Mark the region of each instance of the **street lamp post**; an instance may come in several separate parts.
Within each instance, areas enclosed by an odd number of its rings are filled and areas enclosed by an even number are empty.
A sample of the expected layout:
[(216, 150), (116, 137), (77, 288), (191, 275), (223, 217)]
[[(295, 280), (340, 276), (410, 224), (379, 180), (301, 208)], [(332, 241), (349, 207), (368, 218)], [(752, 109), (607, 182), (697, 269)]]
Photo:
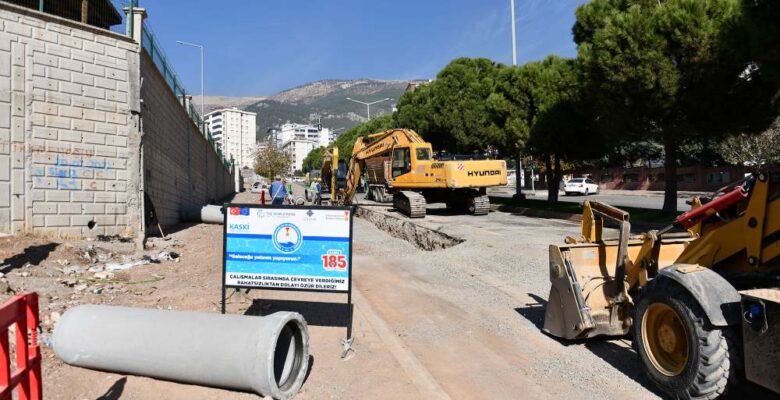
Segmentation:
[(366, 105), (367, 109), (367, 120), (370, 120), (370, 106), (374, 104), (380, 103), (386, 101), (392, 100), (391, 98), (387, 98), (379, 100), (372, 102), (365, 102), (357, 100), (355, 100), (351, 98), (346, 98), (346, 100), (361, 104)]
[[(515, 5), (515, 0), (510, 0), (511, 23), (512, 47), (512, 66), (517, 66), (516, 35)], [(516, 191), (515, 198), (519, 200), (524, 198), (522, 191), (522, 178), (523, 172), (521, 155), (518, 151), (517, 157), (516, 172)], [(533, 171), (531, 177), (533, 185)]]
[(512, 65), (515, 66), (517, 65), (516, 42), (515, 14), (515, 0), (510, 0), (511, 16), (511, 23), (512, 45)]
[(204, 111), (205, 109), (204, 104), (205, 100), (204, 91), (204, 46), (196, 44), (177, 40), (177, 43), (182, 45), (194, 47), (199, 48), (200, 52), (200, 69), (201, 91), (201, 118), (204, 118)]

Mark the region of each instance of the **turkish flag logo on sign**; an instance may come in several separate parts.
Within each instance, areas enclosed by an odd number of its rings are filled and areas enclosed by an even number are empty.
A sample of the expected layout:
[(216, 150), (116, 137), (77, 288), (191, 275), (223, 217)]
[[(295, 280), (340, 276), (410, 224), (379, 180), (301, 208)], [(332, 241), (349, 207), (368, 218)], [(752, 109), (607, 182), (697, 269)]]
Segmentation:
[(240, 208), (236, 207), (231, 207), (230, 210), (230, 215), (240, 215)]

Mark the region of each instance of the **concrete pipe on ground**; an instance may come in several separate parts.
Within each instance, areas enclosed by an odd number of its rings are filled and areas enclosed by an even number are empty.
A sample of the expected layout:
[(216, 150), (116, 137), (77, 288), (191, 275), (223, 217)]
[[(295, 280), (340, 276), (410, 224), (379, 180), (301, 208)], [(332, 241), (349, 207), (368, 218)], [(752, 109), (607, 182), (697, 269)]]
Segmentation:
[(307, 324), (300, 314), (292, 312), (279, 312), (263, 317), (92, 305), (81, 305), (68, 310), (57, 322), (52, 341), (55, 354), (67, 364), (87, 368), (244, 391), (250, 391), (277, 399), (290, 399), (298, 392), (308, 371), (309, 361)]
[(208, 205), (201, 208), (200, 213), (200, 221), (205, 223), (222, 224), (224, 220), (223, 207), (218, 205)]

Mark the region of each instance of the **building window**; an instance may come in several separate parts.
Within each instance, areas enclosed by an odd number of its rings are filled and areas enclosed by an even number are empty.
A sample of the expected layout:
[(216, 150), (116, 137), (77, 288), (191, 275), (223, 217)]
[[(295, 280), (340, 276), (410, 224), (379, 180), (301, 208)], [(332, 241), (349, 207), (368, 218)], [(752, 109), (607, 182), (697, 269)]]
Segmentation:
[(600, 180), (600, 182), (606, 183), (607, 182), (612, 182), (613, 180), (614, 179), (612, 174), (602, 174)]

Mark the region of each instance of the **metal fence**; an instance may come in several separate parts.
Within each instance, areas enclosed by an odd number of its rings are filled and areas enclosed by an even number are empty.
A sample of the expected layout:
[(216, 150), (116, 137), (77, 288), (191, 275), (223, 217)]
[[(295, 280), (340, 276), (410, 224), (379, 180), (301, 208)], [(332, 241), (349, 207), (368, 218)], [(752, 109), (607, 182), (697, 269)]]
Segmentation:
[(185, 109), (192, 120), (213, 147), (226, 167), (229, 167), (232, 163), (222, 153), (221, 149), (217, 145), (204, 121), (193, 105), (191, 101), (189, 101), (187, 92), (171, 65), (153, 31), (148, 24), (143, 22), (141, 44), (156, 66), (173, 92), (180, 100)]
[(9, 3), (54, 15), (71, 20), (91, 25), (97, 27), (121, 33), (125, 33), (125, 17), (123, 9), (127, 5), (129, 1), (115, 0), (73, 0), (69, 1), (59, 0), (1, 0)]

